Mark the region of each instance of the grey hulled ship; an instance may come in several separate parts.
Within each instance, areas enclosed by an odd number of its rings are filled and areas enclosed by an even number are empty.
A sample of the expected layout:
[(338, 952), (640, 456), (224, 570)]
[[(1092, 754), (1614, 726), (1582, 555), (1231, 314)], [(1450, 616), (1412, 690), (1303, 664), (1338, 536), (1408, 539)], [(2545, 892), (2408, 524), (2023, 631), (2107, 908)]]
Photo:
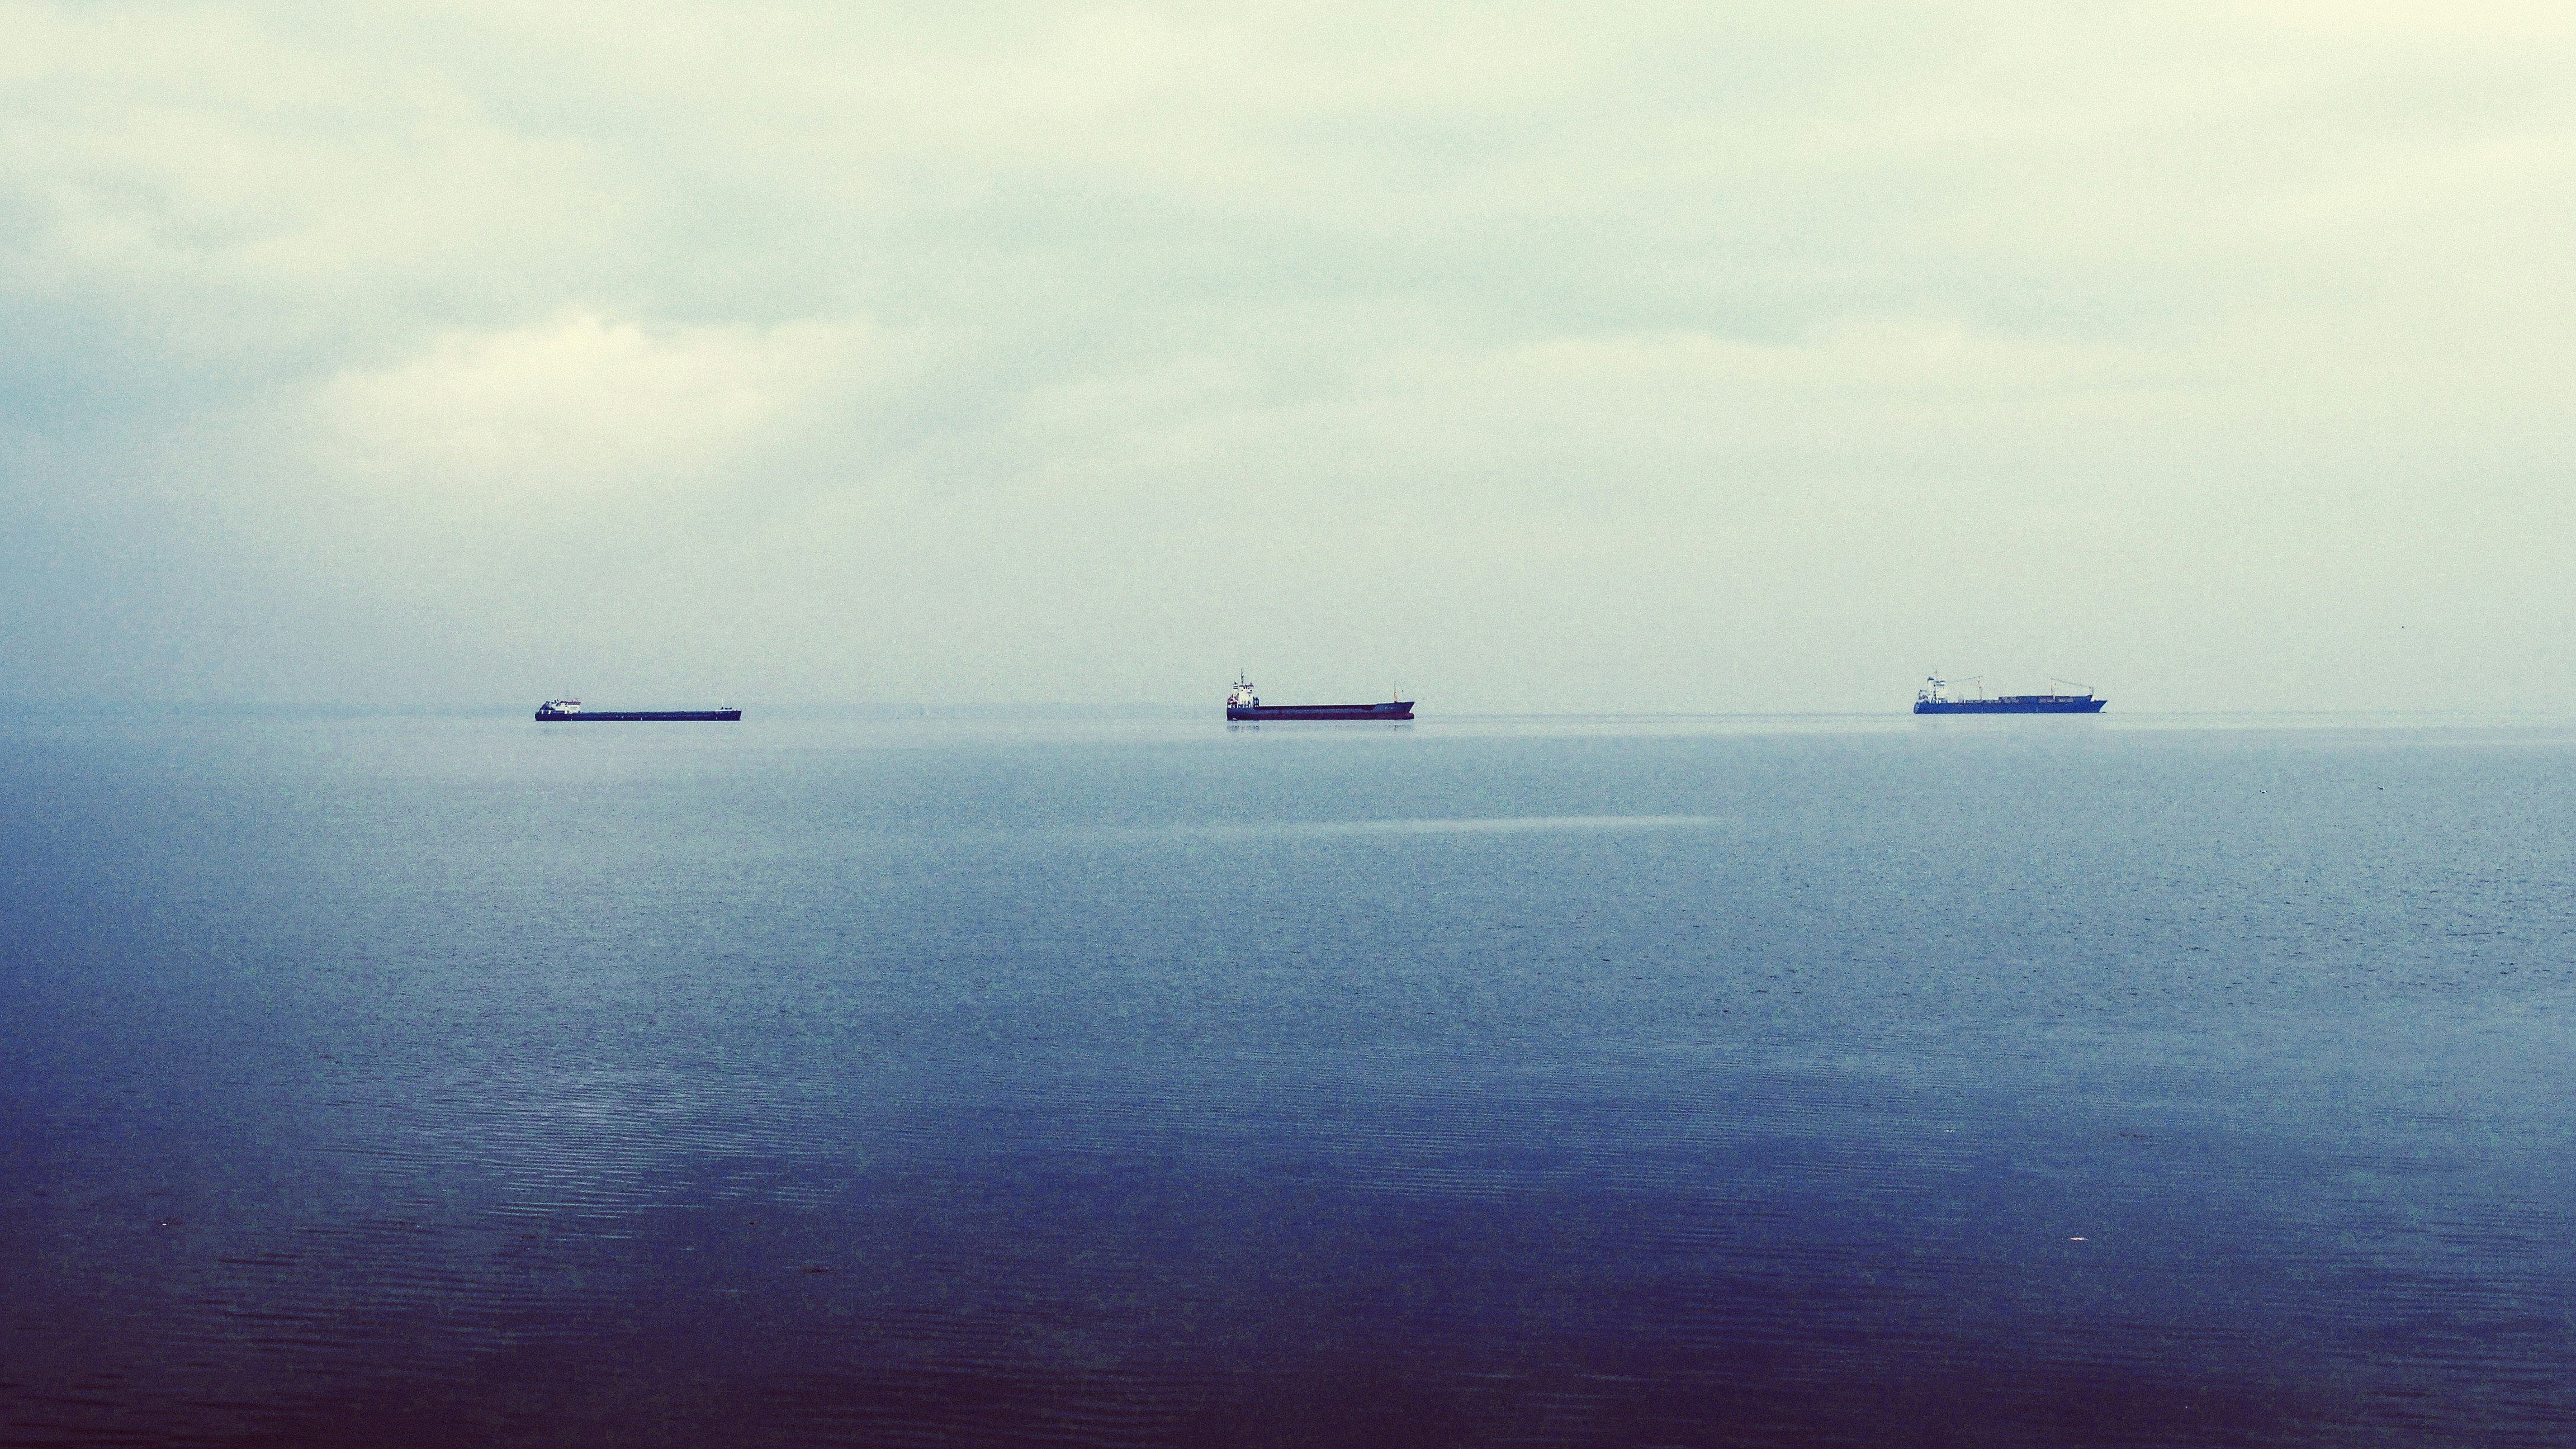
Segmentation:
[(1384, 703), (1352, 704), (1264, 705), (1258, 698), (1249, 679), (1240, 675), (1226, 701), (1226, 718), (1231, 722), (1292, 721), (1411, 721), (1413, 701), (1397, 698)]
[(742, 716), (739, 708), (725, 707), (709, 710), (648, 711), (640, 710), (587, 710), (580, 700), (558, 699), (547, 701), (539, 706), (533, 718), (539, 722), (738, 722)]

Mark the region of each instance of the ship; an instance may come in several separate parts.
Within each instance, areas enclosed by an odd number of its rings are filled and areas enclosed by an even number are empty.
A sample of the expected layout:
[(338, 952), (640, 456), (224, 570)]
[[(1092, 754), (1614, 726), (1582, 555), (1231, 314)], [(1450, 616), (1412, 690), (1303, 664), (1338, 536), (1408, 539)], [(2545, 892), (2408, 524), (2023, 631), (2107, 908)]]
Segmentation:
[(651, 711), (612, 710), (587, 710), (580, 700), (557, 699), (547, 701), (540, 705), (533, 718), (539, 722), (738, 722), (742, 716), (739, 708), (725, 707), (711, 710)]
[(1397, 698), (1388, 702), (1368, 704), (1262, 705), (1249, 679), (1240, 674), (1226, 702), (1226, 717), (1229, 722), (1287, 721), (1408, 721), (1413, 719), (1413, 701)]
[(2108, 700), (2095, 697), (2088, 686), (2082, 694), (2039, 694), (1965, 698), (1953, 698), (1949, 693), (1949, 681), (1929, 676), (1919, 691), (1912, 710), (1916, 714), (2089, 714), (2101, 712)]

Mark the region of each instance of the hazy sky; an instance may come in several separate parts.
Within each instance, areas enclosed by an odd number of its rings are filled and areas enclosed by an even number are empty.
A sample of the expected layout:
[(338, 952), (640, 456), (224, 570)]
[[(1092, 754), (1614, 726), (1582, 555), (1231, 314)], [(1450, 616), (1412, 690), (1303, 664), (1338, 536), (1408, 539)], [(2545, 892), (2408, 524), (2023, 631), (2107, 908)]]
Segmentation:
[(2081, 680), (2133, 709), (2434, 704), (2576, 708), (2576, 6), (2451, 3), (1032, 6), (333, 4), (0, 5), (0, 696), (299, 701), (892, 702), (1216, 702), (1240, 665), (1275, 699), (1409, 692), (1429, 710), (1894, 709), (1932, 666), (2010, 688)]

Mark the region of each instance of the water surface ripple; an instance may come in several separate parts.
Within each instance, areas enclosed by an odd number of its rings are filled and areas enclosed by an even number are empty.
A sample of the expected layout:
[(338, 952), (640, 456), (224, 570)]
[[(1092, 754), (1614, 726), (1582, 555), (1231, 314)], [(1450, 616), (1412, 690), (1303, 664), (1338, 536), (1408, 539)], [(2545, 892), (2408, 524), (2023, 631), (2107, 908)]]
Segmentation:
[(0, 756), (0, 1153), (0, 1443), (296, 1443), (2538, 1445), (2576, 1442), (2576, 1058), (2576, 732), (2539, 727), (1886, 727), (1492, 720), (1338, 732), (1131, 724), (760, 723), (729, 729), (545, 731), (521, 721), (371, 719), (13, 729)]

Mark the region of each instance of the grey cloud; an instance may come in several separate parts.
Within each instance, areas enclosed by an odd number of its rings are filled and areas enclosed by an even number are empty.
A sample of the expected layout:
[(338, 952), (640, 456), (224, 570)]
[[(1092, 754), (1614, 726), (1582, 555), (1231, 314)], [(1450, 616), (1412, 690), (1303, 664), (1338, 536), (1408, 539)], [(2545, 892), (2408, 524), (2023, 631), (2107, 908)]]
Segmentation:
[(322, 7), (31, 7), (0, 79), (0, 297), (16, 346), (0, 378), (0, 558), (22, 580), (0, 621), (22, 692), (417, 699), (716, 688), (738, 699), (1196, 699), (1238, 663), (1338, 687), (1392, 675), (1455, 707), (1880, 707), (1934, 660), (2028, 681), (2063, 671), (2167, 707), (2436, 695), (2566, 708), (2576, 695), (2506, 658), (2567, 670), (2571, 603), (2548, 558), (2565, 497), (2569, 224), (2576, 26), (2547, 8), (1963, 6), (1348, 8)]

